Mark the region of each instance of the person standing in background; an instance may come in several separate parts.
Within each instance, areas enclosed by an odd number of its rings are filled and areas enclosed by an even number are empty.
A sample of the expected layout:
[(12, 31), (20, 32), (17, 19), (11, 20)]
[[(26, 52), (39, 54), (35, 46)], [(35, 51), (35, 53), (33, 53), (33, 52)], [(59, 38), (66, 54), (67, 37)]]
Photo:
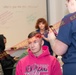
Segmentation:
[(61, 55), (62, 56), (62, 60), (64, 64), (63, 63), (62, 69), (63, 67), (63, 75), (76, 75), (76, 0), (66, 0), (66, 5), (70, 13), (63, 18), (61, 24), (60, 29), (59, 27), (59, 31), (57, 37), (56, 37), (52, 31), (51, 29), (51, 34), (49, 31), (48, 38), (49, 40), (53, 51), (58, 55)]
[(36, 23), (35, 27), (37, 32), (38, 32), (42, 35), (44, 42), (43, 46), (44, 45), (45, 45), (49, 47), (50, 54), (53, 55), (53, 50), (52, 52), (51, 46), (48, 40), (48, 31), (49, 33), (48, 28), (49, 27), (47, 21), (43, 18), (39, 18)]

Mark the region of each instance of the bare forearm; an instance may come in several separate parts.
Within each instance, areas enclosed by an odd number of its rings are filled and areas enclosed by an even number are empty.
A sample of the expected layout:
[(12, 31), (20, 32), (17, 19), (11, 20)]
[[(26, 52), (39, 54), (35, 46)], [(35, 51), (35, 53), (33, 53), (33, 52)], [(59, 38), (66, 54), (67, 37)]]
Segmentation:
[(64, 43), (62, 42), (57, 39), (56, 38), (53, 34), (54, 33), (51, 33), (47, 36), (50, 38), (48, 38), (52, 49), (57, 55), (61, 55), (65, 54), (65, 53), (67, 50), (68, 46)]
[(52, 32), (48, 34), (48, 39), (51, 45), (52, 48), (55, 44), (56, 37), (53, 32)]

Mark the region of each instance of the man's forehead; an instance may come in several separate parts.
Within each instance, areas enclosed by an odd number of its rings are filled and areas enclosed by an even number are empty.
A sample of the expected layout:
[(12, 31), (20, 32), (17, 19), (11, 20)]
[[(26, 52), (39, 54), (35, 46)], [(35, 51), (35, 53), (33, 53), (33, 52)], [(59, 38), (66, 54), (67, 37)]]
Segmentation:
[(30, 38), (27, 40), (33, 42), (35, 40), (41, 39), (42, 37), (43, 36), (39, 33), (37, 34), (31, 38)]

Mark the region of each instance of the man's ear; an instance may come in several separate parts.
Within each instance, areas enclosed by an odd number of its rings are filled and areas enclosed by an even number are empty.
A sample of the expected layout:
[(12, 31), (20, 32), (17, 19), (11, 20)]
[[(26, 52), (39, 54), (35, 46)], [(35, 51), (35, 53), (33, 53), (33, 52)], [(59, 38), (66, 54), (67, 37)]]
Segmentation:
[(44, 40), (42, 40), (42, 47), (44, 44)]

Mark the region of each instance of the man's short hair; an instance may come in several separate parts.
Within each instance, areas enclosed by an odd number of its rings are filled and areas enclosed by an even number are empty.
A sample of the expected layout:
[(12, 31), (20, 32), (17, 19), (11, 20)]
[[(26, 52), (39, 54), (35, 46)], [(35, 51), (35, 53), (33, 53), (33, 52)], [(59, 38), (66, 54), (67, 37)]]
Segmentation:
[(31, 32), (28, 36), (28, 38), (31, 38), (35, 36), (38, 38), (42, 38), (41, 34), (39, 32), (35, 31)]

